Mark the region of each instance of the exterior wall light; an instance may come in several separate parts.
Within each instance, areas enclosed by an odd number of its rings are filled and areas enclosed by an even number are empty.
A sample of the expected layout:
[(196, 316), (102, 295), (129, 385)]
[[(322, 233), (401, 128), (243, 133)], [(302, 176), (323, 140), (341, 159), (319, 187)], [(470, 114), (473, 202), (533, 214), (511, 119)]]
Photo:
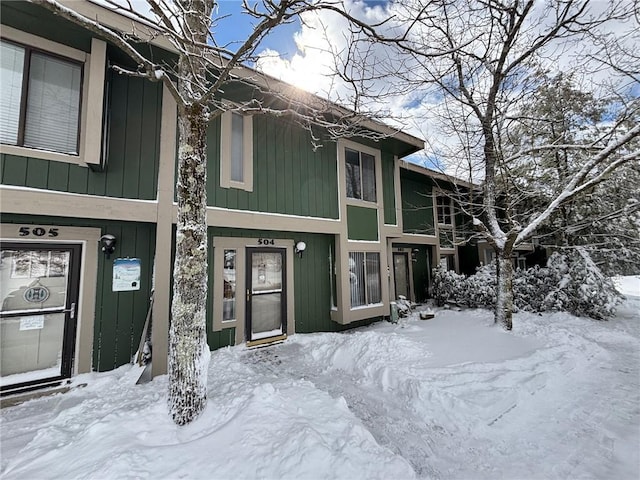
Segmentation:
[(306, 248), (306, 243), (302, 241), (300, 241), (296, 243), (295, 248), (295, 253), (301, 258)]
[(115, 251), (116, 239), (115, 235), (108, 234), (104, 234), (100, 239), (101, 250), (106, 254), (106, 259), (110, 258), (110, 254), (111, 254)]

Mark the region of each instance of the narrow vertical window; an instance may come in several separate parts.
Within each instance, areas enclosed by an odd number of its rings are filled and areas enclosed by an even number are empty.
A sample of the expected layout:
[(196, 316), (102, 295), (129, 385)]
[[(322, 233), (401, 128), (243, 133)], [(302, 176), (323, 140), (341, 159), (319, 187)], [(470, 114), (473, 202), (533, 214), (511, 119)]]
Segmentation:
[(349, 272), (351, 307), (355, 307), (365, 305), (366, 303), (364, 264), (364, 252), (349, 252)]
[(242, 115), (236, 113), (232, 113), (231, 144), (231, 180), (235, 182), (244, 182), (244, 131), (244, 120)]
[(329, 247), (329, 264), (330, 282), (331, 304), (331, 308), (337, 308), (336, 287), (336, 278), (334, 252), (334, 246), (331, 244)]
[(381, 302), (381, 283), (380, 260), (379, 252), (368, 252), (365, 256), (366, 262), (365, 267), (367, 282), (367, 298), (368, 304), (376, 304)]
[(16, 145), (18, 141), (21, 95), (23, 81), (24, 59), (25, 54), (24, 49), (15, 45), (4, 42), (2, 42), (0, 53), (0, 83), (2, 87), (0, 90), (0, 139), (2, 143)]
[(376, 193), (375, 170), (375, 157), (369, 154), (361, 153), (362, 177), (362, 199), (371, 202), (376, 202)]
[(349, 149), (345, 149), (346, 185), (346, 197), (359, 199), (361, 198), (360, 163), (358, 152)]
[(249, 191), (253, 191), (253, 118), (249, 115), (244, 115), (227, 110), (221, 117), (220, 142), (220, 186), (224, 188), (235, 188)]
[(236, 250), (232, 249), (224, 249), (224, 258), (223, 279), (224, 283), (223, 298), (223, 321), (232, 321), (236, 319)]

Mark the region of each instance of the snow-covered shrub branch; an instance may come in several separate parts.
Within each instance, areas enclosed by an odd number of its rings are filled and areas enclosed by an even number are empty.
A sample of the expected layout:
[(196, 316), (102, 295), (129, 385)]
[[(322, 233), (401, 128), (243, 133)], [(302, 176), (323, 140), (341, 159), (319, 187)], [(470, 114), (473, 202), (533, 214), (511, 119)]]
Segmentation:
[[(578, 316), (585, 316), (600, 320), (604, 320), (614, 315), (617, 307), (622, 298), (611, 280), (603, 274), (584, 249), (573, 249), (566, 252), (551, 254), (546, 267), (535, 266), (524, 270), (519, 269), (514, 272), (513, 287), (515, 309), (533, 312), (565, 311)], [(457, 274), (439, 267), (434, 270), (434, 280), (433, 295), (437, 305), (442, 306), (450, 304), (472, 308), (493, 308), (496, 300), (496, 272), (494, 266), (482, 266), (474, 275), (468, 276)]]

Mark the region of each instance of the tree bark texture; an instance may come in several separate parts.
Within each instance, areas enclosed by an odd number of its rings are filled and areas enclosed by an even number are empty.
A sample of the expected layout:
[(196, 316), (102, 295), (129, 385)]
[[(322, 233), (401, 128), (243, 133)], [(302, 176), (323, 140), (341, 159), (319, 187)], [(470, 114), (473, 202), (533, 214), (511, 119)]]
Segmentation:
[(512, 330), (513, 298), (513, 290), (512, 286), (513, 274), (513, 266), (511, 256), (511, 248), (497, 252), (496, 262), (497, 260), (497, 284), (495, 312), (495, 323), (499, 324), (506, 330)]
[(174, 267), (173, 295), (169, 345), (169, 408), (175, 424), (182, 425), (192, 422), (206, 406), (206, 380), (208, 361), (210, 354), (206, 339), (207, 261), (206, 184), (206, 136), (208, 113), (207, 108), (197, 104), (180, 111), (178, 119), (179, 139), (177, 193), (178, 213), (176, 237), (176, 253)]

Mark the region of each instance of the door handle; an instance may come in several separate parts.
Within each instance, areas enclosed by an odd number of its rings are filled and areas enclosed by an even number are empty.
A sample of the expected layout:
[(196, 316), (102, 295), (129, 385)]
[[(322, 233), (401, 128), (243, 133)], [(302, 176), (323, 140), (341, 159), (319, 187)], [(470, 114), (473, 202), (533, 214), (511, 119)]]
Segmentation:
[(70, 313), (70, 318), (74, 320), (75, 316), (76, 302), (72, 303), (69, 309), (65, 309), (61, 312), (67, 313)]

